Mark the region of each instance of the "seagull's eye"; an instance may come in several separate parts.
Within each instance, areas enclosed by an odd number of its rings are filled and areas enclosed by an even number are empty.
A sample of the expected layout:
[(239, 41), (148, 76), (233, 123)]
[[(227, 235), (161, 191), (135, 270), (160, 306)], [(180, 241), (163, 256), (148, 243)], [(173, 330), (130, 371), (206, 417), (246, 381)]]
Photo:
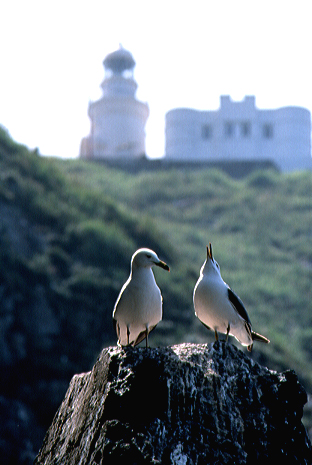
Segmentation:
[(149, 260), (151, 257), (151, 255), (150, 254), (146, 254), (146, 256)]

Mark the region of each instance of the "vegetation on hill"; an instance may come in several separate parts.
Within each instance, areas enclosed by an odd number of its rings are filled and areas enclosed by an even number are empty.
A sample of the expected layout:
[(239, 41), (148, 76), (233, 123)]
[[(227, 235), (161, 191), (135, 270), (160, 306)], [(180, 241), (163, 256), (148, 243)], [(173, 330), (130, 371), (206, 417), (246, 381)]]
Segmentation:
[[(192, 300), (192, 291), (205, 257), (205, 245), (211, 241), (224, 278), (244, 301), (255, 329), (267, 335), (272, 341), (268, 347), (257, 346), (255, 350), (267, 358), (267, 364), (278, 368), (295, 367), (300, 373), (302, 378), (312, 387), (312, 376), (307, 367), (311, 363), (312, 353), (311, 278), (312, 272), (312, 176), (310, 172), (283, 174), (271, 171), (258, 171), (241, 180), (233, 180), (221, 172), (209, 169), (154, 171), (130, 175), (125, 172), (109, 169), (104, 165), (76, 160), (57, 162), (76, 184), (101, 196), (108, 195), (125, 211), (131, 212), (135, 218), (144, 218), (149, 229), (156, 230), (170, 244), (173, 263), (171, 277), (161, 275), (157, 278), (166, 294), (171, 288), (172, 302), (165, 301), (165, 319), (173, 321), (173, 332), (169, 342), (187, 340), (213, 340), (213, 335), (206, 332), (193, 317)], [(166, 343), (167, 339), (156, 342)]]
[[(312, 316), (311, 312), (312, 238), (312, 172), (282, 174), (272, 171), (257, 171), (240, 180), (234, 180), (222, 172), (210, 168), (154, 170), (129, 174), (125, 171), (93, 162), (46, 158), (15, 143), (2, 128), (0, 134), (0, 235), (1, 351), (1, 394), (27, 403), (35, 412), (44, 428), (48, 426), (72, 375), (89, 369), (103, 346), (117, 343), (111, 322), (112, 309), (120, 288), (128, 275), (131, 255), (140, 246), (153, 248), (171, 266), (170, 274), (155, 270), (156, 279), (162, 290), (164, 301), (164, 318), (150, 338), (150, 345), (164, 345), (182, 342), (213, 342), (214, 334), (206, 330), (193, 315), (192, 292), (206, 254), (205, 246), (210, 240), (224, 279), (244, 301), (255, 331), (262, 333), (272, 341), (269, 345), (256, 344), (252, 357), (270, 368), (281, 370), (292, 368), (296, 371), (308, 391), (312, 392)], [(51, 401), (45, 410), (39, 407), (48, 397)]]

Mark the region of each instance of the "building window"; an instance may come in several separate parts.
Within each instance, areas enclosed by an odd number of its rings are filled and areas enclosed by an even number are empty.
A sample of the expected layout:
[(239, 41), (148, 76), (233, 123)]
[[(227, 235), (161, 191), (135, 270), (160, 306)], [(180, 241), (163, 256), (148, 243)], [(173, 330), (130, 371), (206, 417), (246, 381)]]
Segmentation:
[(229, 121), (226, 121), (224, 125), (224, 133), (227, 138), (233, 137), (234, 135), (235, 127), (233, 122)]
[(207, 124), (206, 124), (202, 126), (201, 135), (202, 135), (202, 139), (210, 139), (212, 136), (212, 129), (211, 125)]
[(269, 139), (273, 138), (273, 125), (269, 123), (267, 123), (263, 125), (262, 132), (263, 136), (265, 139)]
[(249, 121), (245, 121), (241, 123), (241, 133), (242, 137), (249, 137), (251, 134), (251, 123)]

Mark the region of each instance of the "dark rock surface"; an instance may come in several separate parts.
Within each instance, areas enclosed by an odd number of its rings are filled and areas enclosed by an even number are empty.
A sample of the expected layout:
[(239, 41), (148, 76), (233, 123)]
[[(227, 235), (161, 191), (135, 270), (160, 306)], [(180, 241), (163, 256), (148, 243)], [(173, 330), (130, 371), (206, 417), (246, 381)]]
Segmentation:
[(301, 421), (304, 405), (308, 399), (293, 370), (282, 373), (272, 372), (254, 362), (242, 351), (225, 342), (217, 342), (212, 345), (185, 344), (164, 348), (151, 349), (110, 347), (103, 350), (91, 372), (74, 376), (64, 399), (46, 435), (41, 451), (34, 464), (184, 464), (255, 464), (273, 463), (279, 460), (283, 464), (312, 464), (311, 445)]

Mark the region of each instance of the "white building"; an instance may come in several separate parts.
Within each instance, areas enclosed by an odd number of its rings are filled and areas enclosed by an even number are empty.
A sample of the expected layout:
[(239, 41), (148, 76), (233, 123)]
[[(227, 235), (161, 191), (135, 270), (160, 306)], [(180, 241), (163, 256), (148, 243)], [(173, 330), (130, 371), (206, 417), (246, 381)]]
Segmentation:
[(280, 170), (287, 171), (307, 169), (312, 169), (311, 148), (311, 119), (309, 110), (299, 107), (287, 107), (271, 110), (261, 110), (255, 107), (255, 96), (246, 96), (242, 102), (233, 102), (229, 96), (221, 96), (220, 107), (217, 111), (199, 111), (192, 109), (173, 109), (166, 114), (166, 137), (165, 160), (172, 161), (255, 161), (264, 160), (273, 161)]
[(145, 126), (149, 113), (149, 109), (147, 104), (139, 101), (134, 97), (138, 86), (133, 77), (133, 70), (136, 64), (131, 54), (120, 46), (120, 49), (111, 53), (104, 59), (105, 77), (102, 83), (103, 95), (101, 99), (89, 104), (88, 114), (91, 121), (91, 128), (90, 135), (81, 140), (80, 157), (92, 159), (130, 159), (145, 155)]

